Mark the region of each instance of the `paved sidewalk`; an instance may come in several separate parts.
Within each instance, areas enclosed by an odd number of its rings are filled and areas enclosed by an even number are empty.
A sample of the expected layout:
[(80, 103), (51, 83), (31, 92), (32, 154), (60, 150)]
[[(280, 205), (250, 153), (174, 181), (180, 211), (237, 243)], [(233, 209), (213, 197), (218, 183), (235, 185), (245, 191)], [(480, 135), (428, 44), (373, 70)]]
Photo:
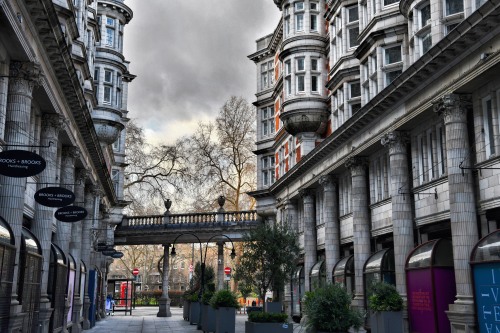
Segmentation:
[[(203, 332), (197, 329), (197, 325), (190, 325), (189, 322), (183, 320), (182, 313), (182, 308), (171, 308), (172, 317), (164, 318), (155, 317), (158, 311), (158, 307), (137, 307), (133, 312), (132, 316), (119, 312), (115, 313), (114, 316), (108, 316), (104, 319), (97, 322), (93, 328), (83, 332), (90, 333), (171, 333)], [(245, 333), (245, 322), (247, 319), (247, 314), (237, 314), (236, 319), (236, 324), (235, 333)], [(294, 325), (294, 333), (305, 333), (298, 325)]]

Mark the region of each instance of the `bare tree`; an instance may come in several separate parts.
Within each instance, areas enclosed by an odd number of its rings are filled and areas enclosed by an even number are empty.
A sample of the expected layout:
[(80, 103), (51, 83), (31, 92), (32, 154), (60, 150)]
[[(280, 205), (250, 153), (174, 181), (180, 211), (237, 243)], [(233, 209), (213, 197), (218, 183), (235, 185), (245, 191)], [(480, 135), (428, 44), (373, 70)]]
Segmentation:
[(253, 107), (243, 98), (232, 96), (222, 107), (215, 122), (200, 123), (196, 132), (191, 138), (192, 153), (190, 155), (193, 168), (192, 175), (197, 177), (197, 200), (199, 208), (212, 210), (217, 207), (215, 200), (218, 196), (214, 189), (225, 195), (227, 200), (226, 207), (232, 210), (250, 209), (253, 205), (253, 200), (245, 193), (255, 188), (255, 157), (252, 151), (254, 147), (255, 124)]
[(190, 177), (189, 172), (187, 154), (187, 145), (189, 141), (184, 138), (179, 139), (172, 145), (161, 144), (153, 145), (146, 142), (143, 129), (130, 120), (127, 127), (126, 148), (126, 163), (124, 189), (126, 198), (131, 202), (128, 209), (136, 214), (156, 214), (163, 209), (163, 201), (168, 198), (178, 198), (182, 197), (184, 185), (189, 182)]

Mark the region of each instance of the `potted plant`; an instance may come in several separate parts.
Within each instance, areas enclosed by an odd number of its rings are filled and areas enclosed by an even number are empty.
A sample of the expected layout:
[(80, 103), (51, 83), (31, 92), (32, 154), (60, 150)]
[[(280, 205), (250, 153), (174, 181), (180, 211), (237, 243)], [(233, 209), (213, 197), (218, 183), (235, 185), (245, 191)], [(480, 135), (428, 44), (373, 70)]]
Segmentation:
[(239, 309), (239, 304), (237, 298), (235, 294), (228, 290), (222, 290), (215, 292), (210, 301), (210, 305), (217, 310), (216, 313), (215, 333), (235, 333), (235, 323), (236, 309)]
[(395, 286), (384, 282), (375, 282), (368, 288), (368, 307), (371, 313), (370, 318), (370, 325), (373, 333), (399, 333), (403, 332), (403, 320), (402, 316), (403, 304), (403, 300)]
[(215, 319), (216, 315), (215, 310), (210, 304), (210, 301), (213, 296), (215, 288), (215, 285), (211, 284), (204, 292), (202, 299), (202, 305), (201, 312), (202, 310), (201, 328), (203, 332), (215, 332), (215, 323), (216, 323)]
[(352, 297), (341, 284), (328, 284), (323, 287), (319, 287), (313, 291), (306, 292), (303, 302), (303, 309), (306, 316), (306, 326), (319, 332), (347, 332), (352, 326), (356, 329), (362, 325), (363, 321), (363, 316), (357, 309), (351, 308)]
[(201, 310), (199, 296), (200, 295), (196, 292), (197, 293), (190, 294), (188, 298), (189, 302), (190, 302), (189, 315), (189, 322), (191, 325), (198, 324), (199, 322)]
[(247, 315), (249, 320), (245, 322), (245, 333), (273, 333), (277, 332), (286, 333), (293, 333), (293, 324), (287, 323), (288, 316), (284, 313), (255, 312), (252, 312)]

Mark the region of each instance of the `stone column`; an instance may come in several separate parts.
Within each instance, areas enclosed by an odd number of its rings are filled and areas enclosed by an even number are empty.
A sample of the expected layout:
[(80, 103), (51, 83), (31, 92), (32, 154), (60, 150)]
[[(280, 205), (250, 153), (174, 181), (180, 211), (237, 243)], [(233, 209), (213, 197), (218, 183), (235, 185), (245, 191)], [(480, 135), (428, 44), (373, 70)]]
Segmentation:
[(323, 196), (323, 211), (325, 223), (325, 260), (327, 279), (328, 282), (332, 282), (333, 268), (340, 258), (340, 228), (339, 213), (337, 189), (337, 185), (332, 176), (328, 175), (320, 177), (319, 183), (323, 186), (324, 195)]
[(224, 279), (225, 275), (224, 270), (225, 266), (224, 259), (224, 242), (220, 241), (218, 243), (217, 241), (218, 251), (218, 255), (217, 276), (217, 290), (223, 290), (224, 288)]
[[(93, 219), (95, 198), (99, 192), (97, 187), (88, 184), (85, 188), (84, 207), (87, 211), (88, 215), (82, 222), (81, 243), (81, 259), (87, 266), (89, 272), (92, 268), (92, 263), (90, 262), (91, 252), (91, 231)], [(89, 315), (90, 299), (88, 293), (88, 287), (84, 295), (83, 312), (83, 329), (85, 330), (90, 329)]]
[(5, 122), (7, 106), (8, 85), (9, 79), (8, 80), (9, 71), (9, 64), (0, 60), (0, 139), (4, 139)]
[(366, 168), (367, 164), (366, 158), (358, 157), (351, 157), (346, 162), (346, 167), (351, 170), (352, 182), (352, 203), (353, 225), (354, 258), (355, 272), (355, 296), (353, 300), (353, 305), (359, 308), (364, 308), (364, 294), (363, 271), (363, 267), (371, 252), (370, 241), (370, 219), (368, 201), (368, 193)]
[[(53, 208), (36, 204), (35, 213), (35, 217), (32, 224), (32, 232), (39, 240), (43, 253), (43, 264), (41, 286), (41, 295), (39, 324), (42, 328), (42, 332), (48, 332), (49, 328), (49, 322), (52, 311), (50, 302), (47, 294), (51, 247), (52, 233), (53, 227), (56, 222)], [(62, 127), (64, 119), (60, 114), (44, 114), (42, 117), (42, 126), (40, 144), (46, 148), (40, 148), (40, 154), (47, 162), (46, 168), (39, 176), (38, 190), (54, 184), (56, 182), (57, 170), (57, 160), (58, 140), (59, 132)]]
[(162, 271), (163, 269), (162, 286), (162, 293), (161, 297), (159, 301), (159, 310), (156, 317), (170, 317), (172, 316), (170, 308), (170, 299), (168, 298), (169, 278), (169, 250), (170, 244), (163, 244), (164, 249), (163, 264)]
[(304, 189), (299, 192), (303, 200), (304, 228), (304, 262), (305, 284), (305, 291), (311, 291), (310, 278), (311, 270), (317, 259), (317, 239), (316, 234), (315, 211), (315, 204), (313, 192), (308, 189)]
[(408, 254), (414, 247), (414, 242), (412, 204), (410, 193), (411, 185), (408, 166), (408, 156), (407, 145), (409, 141), (409, 137), (407, 133), (401, 132), (391, 132), (382, 137), (381, 143), (389, 149), (390, 168), (391, 180), (390, 178), (393, 230), (396, 279), (396, 287), (405, 300), (407, 299), (406, 288), (405, 262)]
[(286, 218), (285, 216), (286, 222), (287, 224), (292, 231), (297, 232), (298, 232), (298, 221), (297, 206), (296, 202), (289, 199), (287, 199), (284, 203)]
[[(70, 252), (74, 258), (77, 264), (77, 277), (80, 273), (82, 259), (81, 254), (81, 250), (82, 220), (71, 224), (71, 240), (69, 245), (70, 249)], [(80, 315), (80, 311), (83, 305), (84, 290), (80, 290), (80, 280), (75, 285), (75, 295), (73, 303), (73, 325), (72, 332), (79, 333), (82, 331), (82, 327), (81, 323), (82, 319)], [(84, 199), (85, 183), (88, 176), (88, 171), (84, 169), (78, 169), (75, 173), (75, 182), (76, 186), (74, 186), (75, 200), (74, 205), (83, 206)], [(85, 263), (88, 268), (88, 262)]]
[[(24, 147), (5, 146), (5, 150), (19, 149), (30, 150), (29, 145), (31, 105), (33, 89), (40, 78), (40, 70), (39, 65), (32, 63), (11, 61), (9, 69), (8, 94), (6, 103), (5, 124), (4, 140), (7, 145), (24, 145)], [(22, 230), (23, 212), (26, 183), (26, 178), (22, 177), (20, 178), (0, 176), (0, 214), (9, 224), (12, 229), (16, 244), (15, 265), (12, 288), (11, 309), (9, 324), (9, 332), (14, 332), (20, 329), (22, 322), (21, 308), (17, 299), (19, 264), (19, 255)]]
[(435, 104), (435, 110), (443, 116), (446, 134), (447, 166), (450, 201), (450, 214), (455, 274), (457, 294), (455, 303), (451, 304), (447, 313), (453, 328), (453, 332), (475, 332), (475, 310), (469, 258), (472, 249), (478, 240), (477, 217), (473, 178), (471, 170), (462, 170), (459, 166), (472, 167), (470, 158), (472, 151), (470, 147), (467, 126), (467, 112), (471, 105), (469, 95), (450, 94), (444, 96)]
[[(75, 161), (79, 156), (79, 152), (78, 148), (74, 147), (63, 147), (62, 151), (61, 168), (61, 186), (71, 191), (75, 190), (74, 189), (75, 177)], [(71, 238), (72, 226), (73, 224), (57, 221), (57, 228), (55, 238), (55, 243), (66, 253), (69, 251)]]

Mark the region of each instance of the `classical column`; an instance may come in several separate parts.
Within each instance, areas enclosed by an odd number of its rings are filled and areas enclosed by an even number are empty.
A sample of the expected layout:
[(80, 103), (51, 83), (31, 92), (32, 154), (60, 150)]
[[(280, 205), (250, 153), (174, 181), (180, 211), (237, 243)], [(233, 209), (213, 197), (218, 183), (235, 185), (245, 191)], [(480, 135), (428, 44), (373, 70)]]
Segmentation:
[[(92, 264), (90, 260), (91, 256), (91, 232), (92, 224), (93, 220), (95, 199), (99, 192), (98, 188), (93, 185), (85, 185), (84, 207), (87, 211), (88, 215), (82, 222), (81, 245), (81, 259), (87, 266), (88, 271), (93, 270)], [(83, 312), (83, 329), (85, 330), (90, 329), (90, 325), (88, 313), (90, 305), (90, 300), (87, 287), (87, 289), (84, 295)]]
[[(41, 286), (41, 294), (39, 324), (42, 328), (42, 332), (48, 332), (49, 326), (49, 322), (52, 310), (47, 292), (48, 284), (52, 234), (53, 227), (56, 223), (54, 216), (54, 209), (37, 203), (35, 209), (35, 217), (32, 223), (32, 232), (39, 240), (43, 253), (43, 264)], [(47, 165), (44, 171), (39, 174), (39, 181), (37, 187), (38, 190), (52, 185), (56, 182), (57, 168), (57, 164), (58, 136), (64, 122), (64, 118), (58, 114), (44, 114), (42, 117), (42, 124), (40, 144), (45, 147), (40, 149), (40, 155), (46, 160)]]
[[(20, 147), (6, 146), (5, 150), (19, 149), (30, 150), (30, 148), (25, 145), (29, 145), (30, 129), (30, 122), (32, 95), (35, 86), (40, 79), (40, 70), (39, 65), (32, 63), (11, 61), (9, 69), (9, 76), (5, 118), (5, 125), (4, 140), (7, 145), (21, 145)], [(16, 245), (15, 264), (12, 287), (11, 309), (9, 325), (9, 332), (18, 330), (22, 324), (21, 308), (16, 306), (20, 303), (17, 301), (19, 257), (22, 230), (23, 212), (26, 183), (26, 177), (19, 178), (2, 176), (0, 174), (0, 214), (9, 224), (12, 229)]]
[(360, 308), (364, 308), (364, 294), (363, 271), (363, 267), (371, 252), (370, 245), (370, 219), (368, 201), (368, 193), (366, 168), (367, 164), (366, 159), (359, 157), (351, 157), (346, 162), (346, 167), (351, 170), (352, 184), (352, 205), (353, 227), (354, 258), (355, 272), (355, 296), (353, 300), (353, 305)]
[(310, 272), (317, 259), (317, 241), (316, 234), (315, 211), (315, 202), (312, 190), (304, 189), (299, 191), (303, 200), (304, 240), (304, 262), (305, 284), (305, 291), (311, 291), (310, 278)]
[(224, 288), (224, 279), (225, 275), (224, 270), (225, 265), (224, 260), (224, 242), (220, 241), (218, 243), (217, 241), (218, 251), (218, 255), (217, 276), (217, 290), (223, 290)]
[(340, 258), (340, 228), (339, 213), (337, 189), (337, 185), (331, 175), (321, 176), (319, 182), (323, 188), (324, 193), (323, 196), (323, 213), (325, 224), (325, 260), (327, 280), (328, 282), (332, 281), (333, 268)]
[[(75, 177), (75, 163), (76, 159), (80, 156), (80, 152), (78, 148), (74, 147), (63, 147), (61, 157), (61, 187), (65, 188), (71, 191), (74, 191)], [(66, 254), (70, 248), (71, 235), (72, 229), (72, 224), (59, 221), (57, 221), (57, 226), (55, 238), (55, 242)]]
[(7, 106), (8, 85), (9, 79), (8, 80), (9, 70), (9, 64), (0, 60), (0, 139), (4, 139), (5, 121)]
[(407, 133), (403, 132), (392, 132), (383, 136), (381, 142), (383, 145), (389, 148), (391, 193), (392, 215), (394, 244), (394, 248), (396, 279), (396, 285), (399, 292), (406, 301), (406, 285), (405, 264), (406, 258), (410, 251), (414, 248), (413, 219), (410, 191), (411, 185), (409, 174), (407, 145), (409, 141), (409, 137)]
[(298, 232), (298, 219), (297, 206), (296, 202), (289, 199), (288, 199), (284, 202), (285, 214), (286, 214), (285, 219), (286, 224), (287, 224), (292, 231), (297, 232)]
[(461, 169), (460, 166), (471, 167), (471, 156), (472, 151), (470, 147), (467, 126), (467, 112), (471, 105), (469, 95), (450, 94), (444, 96), (435, 104), (435, 110), (443, 116), (446, 134), (447, 166), (449, 190), (450, 212), (455, 277), (457, 293), (455, 303), (451, 304), (447, 313), (455, 332), (470, 332), (475, 331), (475, 311), (473, 295), (473, 291), (469, 261), (471, 251), (478, 239), (476, 203), (475, 199), (473, 178), (471, 170)]
[(163, 244), (164, 249), (163, 264), (162, 271), (163, 269), (162, 284), (162, 293), (161, 297), (159, 301), (159, 310), (156, 317), (170, 317), (172, 316), (170, 308), (170, 299), (168, 298), (169, 280), (169, 250), (170, 244)]

